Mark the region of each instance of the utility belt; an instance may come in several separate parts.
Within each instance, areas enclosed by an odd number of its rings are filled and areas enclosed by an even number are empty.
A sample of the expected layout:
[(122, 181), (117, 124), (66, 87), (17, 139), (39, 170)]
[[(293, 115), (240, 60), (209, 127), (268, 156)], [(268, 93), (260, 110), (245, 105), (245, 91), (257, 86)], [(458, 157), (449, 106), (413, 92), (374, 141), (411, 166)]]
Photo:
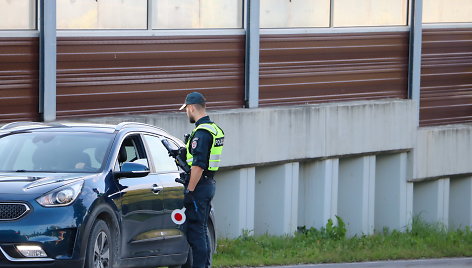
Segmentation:
[(208, 171), (204, 171), (204, 172), (197, 185), (210, 184), (215, 182), (214, 177), (214, 172)]

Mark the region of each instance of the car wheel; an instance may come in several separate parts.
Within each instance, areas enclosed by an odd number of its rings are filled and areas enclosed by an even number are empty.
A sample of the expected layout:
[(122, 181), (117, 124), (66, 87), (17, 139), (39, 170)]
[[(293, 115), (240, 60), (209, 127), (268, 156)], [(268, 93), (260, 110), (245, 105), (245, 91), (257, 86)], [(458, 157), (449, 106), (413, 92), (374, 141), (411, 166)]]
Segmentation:
[(102, 220), (97, 220), (94, 224), (92, 228), (91, 233), (89, 237), (87, 249), (86, 264), (86, 268), (109, 268), (113, 267), (113, 256), (112, 252), (113, 246), (113, 240), (108, 225)]

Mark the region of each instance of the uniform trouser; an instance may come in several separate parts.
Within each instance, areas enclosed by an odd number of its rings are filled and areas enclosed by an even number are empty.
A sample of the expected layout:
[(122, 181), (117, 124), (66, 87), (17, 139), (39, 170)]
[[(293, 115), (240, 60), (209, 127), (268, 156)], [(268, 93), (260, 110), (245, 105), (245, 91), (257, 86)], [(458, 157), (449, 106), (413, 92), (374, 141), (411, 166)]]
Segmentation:
[(211, 247), (207, 232), (207, 224), (211, 208), (211, 200), (213, 199), (215, 192), (215, 181), (213, 180), (203, 184), (198, 184), (193, 193), (193, 197), (196, 202), (197, 207), (190, 205), (186, 208), (186, 216), (187, 220), (186, 231), (187, 239), (192, 249), (193, 255), (193, 267), (199, 268), (210, 267), (210, 257)]

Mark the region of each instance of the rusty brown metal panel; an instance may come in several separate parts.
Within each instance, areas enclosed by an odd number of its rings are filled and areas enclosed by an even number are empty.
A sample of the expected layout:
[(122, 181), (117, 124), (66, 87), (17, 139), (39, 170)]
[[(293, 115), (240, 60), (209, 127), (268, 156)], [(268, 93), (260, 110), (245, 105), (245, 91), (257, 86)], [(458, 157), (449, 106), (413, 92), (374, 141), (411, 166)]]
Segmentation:
[(408, 57), (408, 32), (390, 32), (388, 33), (356, 33), (349, 34), (343, 33), (323, 34), (283, 35), (261, 35), (260, 99), (260, 106), (275, 105), (315, 103), (351, 100), (361, 100), (391, 98), (407, 98)]
[(206, 95), (209, 109), (234, 108), (244, 107), (244, 36), (169, 36), (165, 37), (112, 37), (58, 38), (57, 106), (57, 117), (63, 118), (130, 113), (149, 113), (163, 111), (177, 111), (184, 100), (186, 93), (197, 90)]
[(39, 58), (39, 38), (0, 38), (0, 123), (22, 120), (39, 120), (38, 109), (39, 86), (38, 82)]
[(421, 92), (420, 115), (420, 125), (424, 126), (445, 124), (462, 123), (472, 122), (472, 28), (466, 28), (464, 29), (423, 29)]

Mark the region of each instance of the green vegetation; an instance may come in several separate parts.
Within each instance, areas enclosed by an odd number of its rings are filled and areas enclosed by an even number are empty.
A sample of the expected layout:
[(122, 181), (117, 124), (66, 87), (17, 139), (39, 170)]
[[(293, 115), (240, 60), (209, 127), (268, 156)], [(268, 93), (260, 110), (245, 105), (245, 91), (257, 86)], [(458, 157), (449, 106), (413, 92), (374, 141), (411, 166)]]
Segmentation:
[(214, 267), (280, 265), (310, 263), (327, 263), (403, 259), (434, 258), (449, 257), (472, 256), (472, 232), (469, 227), (462, 230), (447, 231), (439, 225), (427, 224), (418, 219), (414, 220), (411, 227), (404, 232), (384, 230), (374, 235), (368, 236), (357, 236), (350, 238), (346, 238), (346, 228), (342, 219), (338, 218), (338, 224), (334, 225), (332, 221), (328, 222), (325, 227), (319, 230), (302, 228), (293, 236), (277, 237), (265, 235), (255, 237), (246, 232), (240, 237), (234, 240), (224, 239), (219, 239), (217, 252), (214, 256)]

